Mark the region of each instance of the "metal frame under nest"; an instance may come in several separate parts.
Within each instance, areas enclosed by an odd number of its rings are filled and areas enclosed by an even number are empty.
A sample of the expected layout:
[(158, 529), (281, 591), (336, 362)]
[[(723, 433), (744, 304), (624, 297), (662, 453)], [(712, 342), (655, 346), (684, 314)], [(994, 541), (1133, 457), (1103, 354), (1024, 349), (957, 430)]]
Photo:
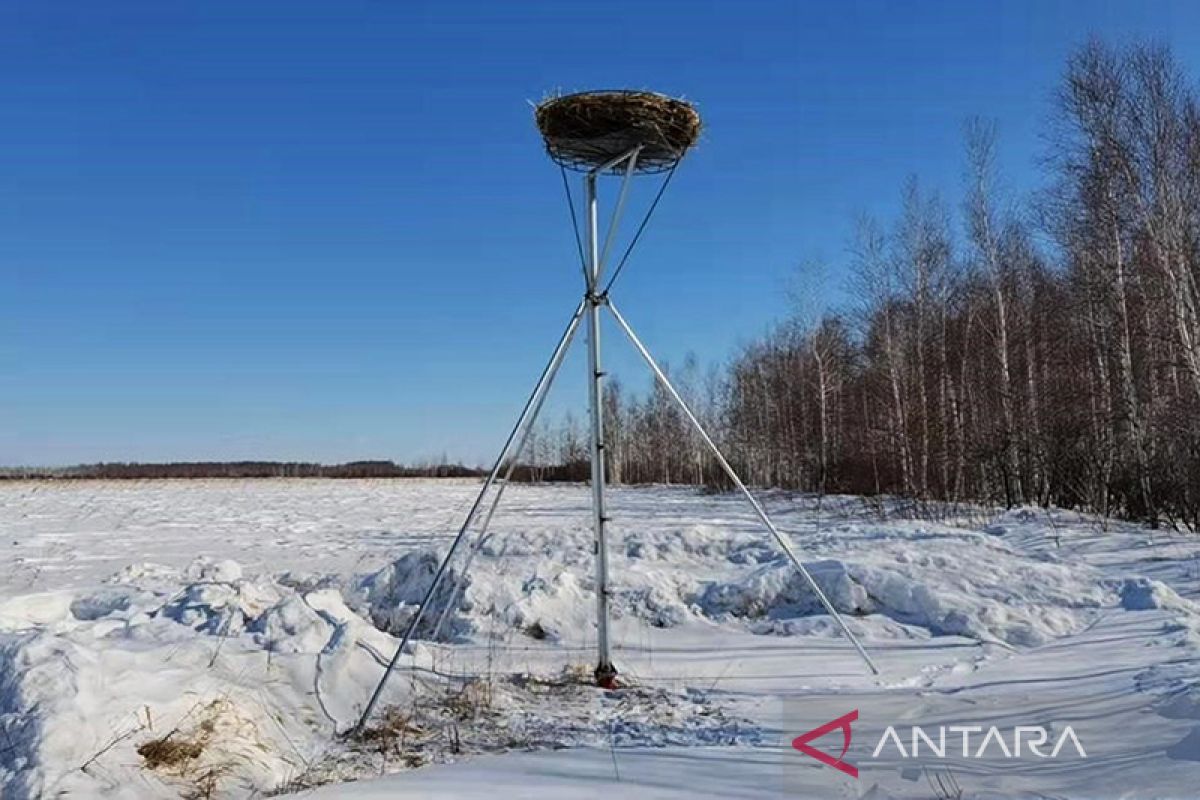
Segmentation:
[(672, 168), (697, 141), (701, 128), (700, 115), (688, 102), (652, 92), (625, 90), (603, 90), (564, 95), (545, 100), (536, 107), (535, 118), (550, 158), (563, 167), (577, 171), (623, 172), (624, 165), (610, 163), (634, 149), (639, 150), (635, 171), (640, 174), (663, 172)]

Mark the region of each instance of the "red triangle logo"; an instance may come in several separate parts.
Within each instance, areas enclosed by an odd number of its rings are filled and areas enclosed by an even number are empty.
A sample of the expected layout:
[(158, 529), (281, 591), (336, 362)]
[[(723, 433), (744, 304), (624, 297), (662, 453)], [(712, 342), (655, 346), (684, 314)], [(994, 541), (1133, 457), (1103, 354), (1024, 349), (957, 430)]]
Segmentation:
[[(857, 767), (843, 760), (850, 746), (852, 737), (851, 722), (858, 720), (858, 710), (856, 709), (849, 713), (796, 737), (792, 742), (793, 748), (825, 764), (841, 771), (857, 779), (859, 774)], [(836, 729), (841, 729), (843, 736), (843, 744), (841, 752), (836, 758), (809, 745), (813, 740), (818, 739)]]

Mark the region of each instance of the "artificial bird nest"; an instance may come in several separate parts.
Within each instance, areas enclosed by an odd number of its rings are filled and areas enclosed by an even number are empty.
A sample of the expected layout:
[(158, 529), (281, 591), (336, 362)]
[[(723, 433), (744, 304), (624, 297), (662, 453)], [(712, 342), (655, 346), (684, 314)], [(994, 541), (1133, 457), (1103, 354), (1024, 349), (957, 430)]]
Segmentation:
[[(640, 146), (634, 171), (641, 173), (661, 172), (674, 166), (697, 141), (701, 127), (700, 115), (690, 103), (651, 92), (610, 90), (578, 93), (546, 99), (536, 107), (536, 121), (551, 159), (564, 167), (579, 171), (592, 171)], [(628, 164), (624, 162), (609, 168), (610, 172), (623, 172)]]

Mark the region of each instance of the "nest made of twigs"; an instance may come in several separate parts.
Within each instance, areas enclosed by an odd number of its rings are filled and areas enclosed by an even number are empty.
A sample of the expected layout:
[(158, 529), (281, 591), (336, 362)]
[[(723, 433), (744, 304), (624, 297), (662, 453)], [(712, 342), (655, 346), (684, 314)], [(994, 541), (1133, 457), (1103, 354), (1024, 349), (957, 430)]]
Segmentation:
[[(700, 116), (694, 107), (685, 101), (650, 92), (622, 90), (605, 90), (564, 95), (545, 100), (536, 107), (535, 118), (549, 155), (558, 164), (577, 171), (591, 171), (640, 146), (635, 171), (639, 173), (661, 172), (674, 166), (697, 141), (701, 127)], [(623, 172), (628, 164), (623, 163), (611, 168), (611, 172)]]

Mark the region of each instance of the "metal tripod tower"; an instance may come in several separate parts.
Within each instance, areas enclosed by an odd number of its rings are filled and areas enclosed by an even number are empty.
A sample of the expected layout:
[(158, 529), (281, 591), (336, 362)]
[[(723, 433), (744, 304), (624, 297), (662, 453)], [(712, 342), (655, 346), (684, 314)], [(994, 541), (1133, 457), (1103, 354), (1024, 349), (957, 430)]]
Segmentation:
[[(564, 168), (563, 174), (577, 239), (579, 232), (565, 168), (583, 171), (584, 238), (579, 243), (585, 291), (465, 519), (407, 627), (389, 663), (352, 732), (360, 733), (381, 698), (386, 682), (419, 629), (429, 607), (491, 492), (491, 503), (461, 568), (464, 574), (488, 537), (488, 528), (537, 419), (548, 392), (583, 319), (587, 320), (591, 480), (596, 589), (597, 662), (594, 673), (598, 686), (613, 687), (618, 673), (612, 659), (609, 623), (610, 586), (608, 556), (606, 495), (607, 466), (603, 408), (604, 374), (601, 357), (601, 319), (606, 308), (663, 388), (678, 406), (735, 487), (745, 496), (756, 516), (873, 673), (878, 674), (877, 668), (798, 556), (790, 540), (776, 526), (730, 464), (656, 361), (614, 304), (609, 293), (665, 190), (682, 156), (698, 134), (698, 116), (686, 142), (663, 134), (665, 118), (652, 118), (665, 111), (654, 103), (682, 105), (695, 117), (690, 105), (644, 92), (601, 92), (567, 96), (541, 104), (537, 117), (552, 158)], [(628, 129), (613, 131), (610, 124), (599, 137), (581, 138), (577, 130), (559, 140), (542, 118), (543, 109), (564, 101), (609, 102), (615, 97), (637, 99), (630, 108), (619, 108)], [(656, 172), (667, 173), (643, 220), (606, 281), (606, 271), (634, 176)], [(600, 236), (598, 182), (605, 175), (620, 177), (620, 187), (603, 242)], [(457, 603), (462, 584), (454, 586), (442, 613), (428, 632), (436, 639), (447, 614)], [(644, 127), (646, 114), (654, 124)]]

